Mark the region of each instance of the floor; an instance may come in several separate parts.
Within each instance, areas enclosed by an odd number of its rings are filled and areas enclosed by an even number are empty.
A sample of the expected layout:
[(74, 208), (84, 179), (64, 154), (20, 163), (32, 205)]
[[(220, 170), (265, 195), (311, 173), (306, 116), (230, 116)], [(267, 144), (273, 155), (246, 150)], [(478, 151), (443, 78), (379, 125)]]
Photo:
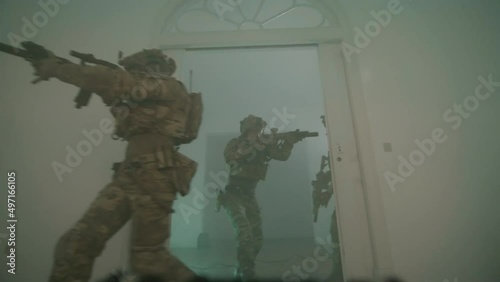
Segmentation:
[[(325, 259), (328, 252), (323, 247), (315, 245), (312, 239), (290, 239), (288, 240), (268, 240), (264, 242), (262, 249), (257, 259), (256, 265), (257, 279), (278, 279), (278, 281), (299, 281), (297, 278), (302, 275), (302, 280), (310, 279), (316, 281), (324, 281), (329, 276), (331, 269), (331, 260), (329, 256), (327, 259), (318, 260), (317, 254), (319, 253)], [(209, 278), (216, 278), (223, 279), (232, 278), (235, 264), (235, 243), (232, 239), (231, 241), (223, 241), (211, 242), (212, 247), (204, 248), (196, 248), (170, 249), (176, 256), (193, 270), (199, 274)], [(294, 270), (298, 272), (300, 274), (293, 274)]]

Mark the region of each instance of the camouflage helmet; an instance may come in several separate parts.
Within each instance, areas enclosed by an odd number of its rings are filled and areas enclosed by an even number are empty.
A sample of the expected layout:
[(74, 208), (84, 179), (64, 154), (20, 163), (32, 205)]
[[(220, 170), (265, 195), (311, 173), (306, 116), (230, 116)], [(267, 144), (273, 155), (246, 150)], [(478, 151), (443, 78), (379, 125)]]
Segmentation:
[(250, 115), (246, 117), (241, 121), (240, 122), (240, 133), (244, 133), (251, 129), (260, 130), (264, 128), (267, 124), (259, 117), (252, 115)]
[(123, 66), (126, 70), (132, 72), (137, 71), (141, 72), (152, 71), (147, 69), (150, 67), (158, 67), (158, 69), (153, 69), (154, 72), (162, 73), (169, 76), (173, 74), (176, 69), (176, 65), (175, 61), (171, 58), (167, 57), (161, 50), (155, 49), (144, 49), (144, 50), (133, 54), (123, 58), (119, 61), (119, 65)]

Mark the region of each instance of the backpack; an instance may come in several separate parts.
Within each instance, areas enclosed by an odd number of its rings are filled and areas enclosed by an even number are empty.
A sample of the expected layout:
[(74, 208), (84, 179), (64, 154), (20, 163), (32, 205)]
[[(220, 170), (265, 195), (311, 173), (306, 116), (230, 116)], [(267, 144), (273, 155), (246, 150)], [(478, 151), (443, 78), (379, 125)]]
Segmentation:
[(203, 110), (203, 105), (201, 95), (201, 93), (189, 93), (190, 101), (190, 106), (187, 112), (187, 117), (185, 126), (184, 130), (184, 134), (183, 138), (177, 138), (177, 145), (186, 144), (190, 143), (197, 138), (200, 126), (201, 126)]

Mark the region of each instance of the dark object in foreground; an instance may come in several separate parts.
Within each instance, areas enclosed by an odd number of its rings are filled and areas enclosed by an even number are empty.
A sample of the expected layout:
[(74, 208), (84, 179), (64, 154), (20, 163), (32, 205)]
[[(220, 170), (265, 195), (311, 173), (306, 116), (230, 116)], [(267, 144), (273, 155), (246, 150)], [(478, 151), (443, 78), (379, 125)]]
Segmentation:
[[(239, 282), (242, 280), (228, 279), (209, 279), (201, 277), (198, 277), (193, 280), (187, 281), (185, 282)], [(153, 276), (145, 276), (143, 277), (133, 281), (136, 282), (168, 282), (164, 280), (163, 280), (159, 277)], [(100, 280), (97, 282), (120, 282), (131, 281), (129, 280), (117, 280), (119, 279), (115, 277), (111, 277), (105, 280)], [(279, 279), (274, 279), (276, 280), (249, 280), (245, 282), (283, 282), (283, 281)], [(324, 281), (310, 280), (304, 280), (301, 282), (322, 282)], [(365, 282), (365, 281), (352, 281), (355, 282)], [(389, 281), (392, 282), (401, 282), (399, 281)], [(370, 282), (371, 281), (367, 281), (366, 282)]]
[[(242, 281), (235, 279), (210, 279), (202, 277), (198, 277), (188, 282), (237, 282)], [(348, 282), (403, 282), (401, 279), (393, 277), (389, 277), (382, 280), (370, 280), (352, 279), (346, 281)], [(98, 282), (124, 282), (125, 276), (120, 272), (118, 272), (103, 280), (99, 280)], [(133, 282), (167, 282), (156, 276), (143, 276)], [(266, 279), (264, 280), (250, 280), (246, 282), (284, 282), (280, 279)], [(303, 282), (327, 282), (329, 281), (309, 280), (300, 280)]]
[(377, 280), (361, 280), (355, 279), (347, 280), (347, 282), (402, 282), (404, 281), (400, 279), (395, 277), (388, 277), (388, 278)]

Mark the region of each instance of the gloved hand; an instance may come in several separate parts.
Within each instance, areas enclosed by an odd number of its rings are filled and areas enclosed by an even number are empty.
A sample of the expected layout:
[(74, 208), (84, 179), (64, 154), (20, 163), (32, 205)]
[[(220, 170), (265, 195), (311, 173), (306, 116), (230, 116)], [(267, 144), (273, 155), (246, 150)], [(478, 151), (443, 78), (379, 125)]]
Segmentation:
[(50, 52), (50, 56), (46, 58), (41, 59), (32, 61), (32, 63), (31, 63), (35, 70), (35, 75), (39, 77), (39, 80), (47, 80), (50, 78), (54, 77), (57, 73), (57, 71), (60, 66), (63, 62), (58, 58), (56, 57), (51, 53)]

